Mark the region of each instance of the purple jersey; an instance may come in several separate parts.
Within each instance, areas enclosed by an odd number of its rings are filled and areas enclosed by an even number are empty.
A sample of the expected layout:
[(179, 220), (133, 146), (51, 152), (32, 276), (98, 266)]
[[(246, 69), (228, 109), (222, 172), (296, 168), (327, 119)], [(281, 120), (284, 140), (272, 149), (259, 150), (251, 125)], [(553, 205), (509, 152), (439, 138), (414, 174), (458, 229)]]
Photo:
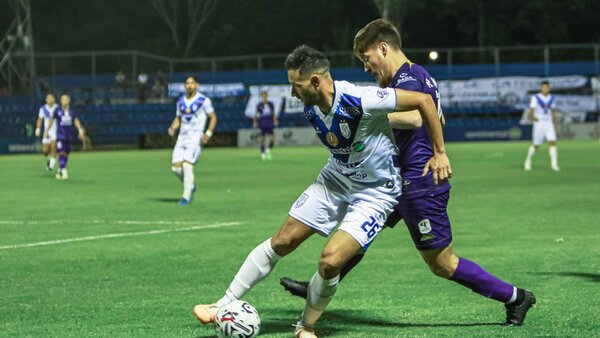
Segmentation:
[(261, 102), (257, 106), (257, 111), (258, 123), (261, 128), (265, 127), (270, 127), (274, 125), (274, 116), (275, 112), (274, 109), (274, 105), (270, 100), (265, 103)]
[[(401, 198), (416, 198), (429, 191), (436, 189), (450, 190), (450, 186), (447, 181), (436, 187), (434, 184), (431, 172), (426, 177), (421, 177), (425, 165), (433, 155), (432, 145), (429, 138), (426, 127), (424, 126), (416, 129), (405, 129), (407, 130), (394, 129), (394, 135), (396, 144), (400, 151), (399, 161), (401, 174), (403, 181), (403, 190)], [(442, 112), (439, 100), (439, 93), (436, 82), (426, 70), (421, 65), (405, 63), (400, 68), (394, 76), (390, 85), (391, 87), (406, 90), (415, 91), (427, 94), (431, 96), (437, 108), (440, 119), (442, 118)]]
[(75, 131), (74, 122), (76, 117), (76, 113), (71, 109), (64, 110), (62, 107), (56, 110), (54, 114), (55, 122), (54, 122), (57, 126), (57, 139), (60, 140), (70, 141), (73, 140)]

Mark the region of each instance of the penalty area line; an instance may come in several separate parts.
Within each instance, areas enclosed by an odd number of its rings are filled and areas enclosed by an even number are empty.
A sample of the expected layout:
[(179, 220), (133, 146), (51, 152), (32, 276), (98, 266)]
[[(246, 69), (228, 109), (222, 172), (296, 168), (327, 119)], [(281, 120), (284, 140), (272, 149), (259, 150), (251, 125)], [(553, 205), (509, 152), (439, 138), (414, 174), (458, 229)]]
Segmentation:
[(4, 250), (24, 248), (55, 245), (70, 243), (74, 242), (89, 241), (112, 238), (117, 238), (138, 236), (151, 235), (155, 235), (175, 232), (179, 232), (200, 230), (218, 228), (229, 227), (241, 224), (241, 222), (224, 222), (222, 223), (218, 223), (180, 228), (172, 229), (162, 229), (143, 231), (134, 232), (116, 233), (92, 236), (81, 237), (65, 239), (48, 241), (10, 245), (0, 246), (0, 250)]

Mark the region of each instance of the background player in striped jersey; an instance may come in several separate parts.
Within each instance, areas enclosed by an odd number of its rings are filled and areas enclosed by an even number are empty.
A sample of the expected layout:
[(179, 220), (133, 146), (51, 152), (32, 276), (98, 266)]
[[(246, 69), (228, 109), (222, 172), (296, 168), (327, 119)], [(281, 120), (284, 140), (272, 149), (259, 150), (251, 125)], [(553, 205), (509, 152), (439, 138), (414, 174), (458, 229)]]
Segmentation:
[[(260, 128), (259, 140), (261, 153), (261, 159), (265, 160), (266, 159), (270, 160), (272, 158), (270, 150), (274, 144), (274, 129), (278, 124), (278, 118), (275, 112), (275, 108), (273, 102), (269, 101), (267, 91), (263, 90), (261, 93), (261, 101), (257, 106), (256, 112), (253, 119), (253, 128)], [(267, 135), (269, 139), (269, 143), (265, 145)]]
[(558, 158), (556, 142), (557, 141), (556, 130), (556, 116), (555, 109), (556, 105), (554, 96), (550, 94), (550, 86), (548, 81), (542, 81), (540, 87), (540, 93), (531, 97), (530, 103), (530, 107), (528, 115), (529, 120), (533, 121), (532, 144), (529, 148), (524, 166), (525, 171), (530, 171), (532, 168), (532, 158), (539, 147), (546, 140), (549, 145), (549, 152), (551, 160), (551, 169), (558, 172), (560, 169), (558, 165)]
[[(46, 104), (39, 108), (38, 117), (36, 123), (35, 136), (39, 137), (43, 134), (42, 132), (47, 129), (56, 109), (58, 109), (58, 106), (55, 101), (55, 97), (52, 93), (48, 93), (45, 100)], [(57, 156), (56, 147), (56, 124), (49, 129), (47, 138), (43, 136), (42, 143), (42, 151), (47, 160), (46, 167), (48, 171), (53, 171)], [(42, 127), (42, 122), (43, 124), (43, 130)]]
[[(172, 155), (172, 171), (183, 183), (183, 195), (178, 204), (183, 206), (189, 204), (196, 189), (195, 185), (194, 166), (196, 164), (201, 153), (201, 144), (206, 144), (212, 136), (217, 122), (217, 117), (214, 111), (210, 98), (198, 92), (197, 89), (198, 84), (196, 78), (192, 76), (185, 77), (185, 85), (186, 93), (179, 98), (176, 108), (176, 116), (172, 122), (168, 130), (169, 135), (174, 136), (178, 128), (179, 134)], [(210, 122), (205, 132), (207, 118)]]
[[(506, 304), (506, 325), (521, 325), (529, 308), (535, 303), (535, 296), (530, 292), (516, 287), (503, 281), (486, 271), (474, 262), (458, 256), (453, 252), (451, 224), (446, 210), (449, 199), (450, 183), (444, 179), (437, 182), (437, 178), (425, 170), (427, 162), (434, 152), (418, 111), (403, 113), (394, 113), (387, 115), (394, 130), (395, 142), (400, 151), (399, 162), (403, 184), (402, 193), (398, 198), (398, 204), (388, 218), (386, 226), (393, 227), (403, 218), (416, 247), (424, 260), (435, 275), (454, 281), (485, 297), (491, 298)], [(440, 120), (443, 124), (443, 116), (436, 82), (424, 68), (410, 61), (402, 51), (400, 35), (394, 26), (385, 20), (379, 19), (368, 24), (358, 32), (355, 38), (354, 51), (364, 64), (365, 71), (372, 74), (380, 87), (391, 87), (422, 92), (429, 95), (436, 104)], [(284, 287), (295, 295), (306, 297), (306, 282), (298, 282), (285, 277), (280, 281)], [(345, 276), (364, 257), (362, 253), (352, 258), (343, 268), (341, 277)]]
[(60, 98), (61, 107), (56, 110), (45, 133), (45, 137), (48, 137), (49, 131), (55, 123), (56, 124), (57, 132), (57, 150), (59, 154), (59, 169), (55, 177), (60, 180), (64, 180), (68, 179), (67, 164), (68, 156), (71, 151), (71, 143), (73, 142), (75, 127), (78, 131), (78, 136), (81, 140), (84, 136), (84, 130), (76, 113), (70, 106), (70, 96), (67, 94), (63, 94)]

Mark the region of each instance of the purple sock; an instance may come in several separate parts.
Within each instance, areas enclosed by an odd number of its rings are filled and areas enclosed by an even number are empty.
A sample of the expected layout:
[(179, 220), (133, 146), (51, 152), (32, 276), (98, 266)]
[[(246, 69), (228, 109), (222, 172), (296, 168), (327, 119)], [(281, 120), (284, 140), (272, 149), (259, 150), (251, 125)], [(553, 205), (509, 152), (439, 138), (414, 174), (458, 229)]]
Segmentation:
[(260, 145), (261, 154), (265, 152), (265, 148), (264, 144), (262, 145)]
[(454, 281), (485, 297), (506, 303), (512, 300), (515, 287), (497, 278), (472, 261), (463, 258), (459, 258), (459, 262), (456, 270), (450, 280)]
[(59, 167), (61, 170), (66, 168), (67, 162), (67, 155), (61, 154), (59, 156)]

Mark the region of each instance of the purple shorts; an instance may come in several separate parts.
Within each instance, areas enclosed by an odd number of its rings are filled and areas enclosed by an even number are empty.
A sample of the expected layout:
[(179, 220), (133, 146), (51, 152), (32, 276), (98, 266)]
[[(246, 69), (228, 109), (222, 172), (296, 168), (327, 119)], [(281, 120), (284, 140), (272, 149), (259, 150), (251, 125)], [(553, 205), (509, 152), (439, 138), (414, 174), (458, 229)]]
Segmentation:
[(71, 141), (58, 139), (56, 144), (57, 150), (57, 152), (62, 153), (70, 153), (71, 151)]
[(272, 125), (261, 125), (260, 128), (260, 136), (271, 135), (273, 135), (274, 127), (274, 125), (270, 124)]
[(452, 240), (452, 234), (450, 221), (447, 212), (447, 208), (450, 190), (442, 189), (442, 192), (434, 190), (417, 198), (407, 199), (398, 199), (399, 202), (387, 219), (386, 226), (393, 227), (403, 218), (408, 229), (416, 248), (421, 251), (443, 248), (451, 244)]

